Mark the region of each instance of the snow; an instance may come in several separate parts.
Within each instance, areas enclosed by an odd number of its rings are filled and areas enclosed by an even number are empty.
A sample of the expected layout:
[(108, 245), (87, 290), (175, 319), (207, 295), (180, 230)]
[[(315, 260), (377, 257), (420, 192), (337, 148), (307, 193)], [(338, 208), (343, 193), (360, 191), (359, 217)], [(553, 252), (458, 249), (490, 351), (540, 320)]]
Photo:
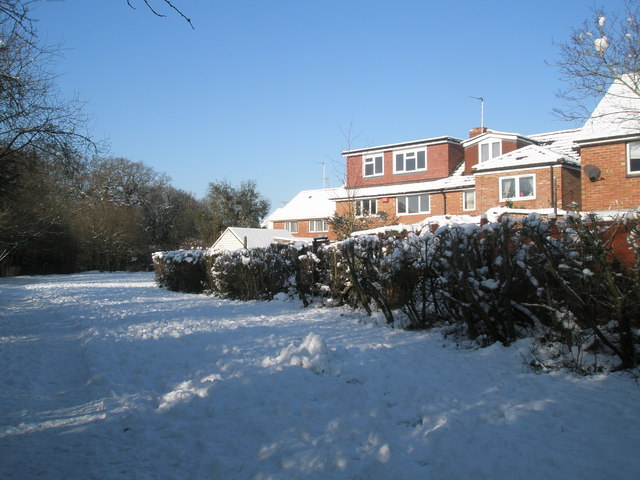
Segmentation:
[(109, 274), (93, 272), (84, 275), (0, 278), (0, 361), (4, 369), (0, 391), (0, 478), (167, 479), (376, 479), (399, 478), (450, 479), (536, 479), (540, 478), (635, 479), (640, 468), (640, 385), (628, 374), (577, 377), (568, 373), (534, 374), (522, 364), (531, 345), (524, 340), (508, 348), (496, 345), (483, 349), (462, 349), (437, 331), (418, 333), (391, 329), (351, 311), (334, 308), (302, 308), (298, 301), (242, 302), (165, 291), (155, 286), (152, 274)]

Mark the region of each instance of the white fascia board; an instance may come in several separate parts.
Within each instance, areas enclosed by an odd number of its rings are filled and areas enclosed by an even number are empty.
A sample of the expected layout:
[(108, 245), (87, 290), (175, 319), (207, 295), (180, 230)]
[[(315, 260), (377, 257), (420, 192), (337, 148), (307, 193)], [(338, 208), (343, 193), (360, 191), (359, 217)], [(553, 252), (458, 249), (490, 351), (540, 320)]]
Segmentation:
[(471, 176), (465, 176), (453, 180), (449, 178), (428, 182), (392, 185), (354, 189), (350, 195), (336, 199), (336, 201), (344, 201), (356, 199), (379, 198), (400, 196), (400, 195), (432, 192), (449, 191), (466, 190), (475, 186), (475, 179)]
[(630, 134), (625, 134), (614, 136), (606, 136), (598, 138), (592, 138), (578, 139), (574, 141), (579, 147), (599, 145), (611, 143), (619, 143), (623, 142), (634, 141), (640, 139), (640, 132)]
[(578, 171), (580, 170), (580, 166), (578, 165), (563, 163), (549, 163), (544, 165), (537, 164), (528, 166), (524, 165), (516, 167), (502, 168), (497, 168), (492, 170), (476, 172), (474, 175), (477, 176), (494, 174), (498, 173), (502, 173), (510, 175), (517, 175), (522, 174), (526, 175), (526, 173), (518, 173), (525, 170), (529, 171), (534, 170), (547, 170), (550, 166), (555, 168), (558, 167), (564, 167)]
[(537, 144), (538, 142), (533, 139), (517, 133), (489, 131), (488, 131), (480, 135), (467, 139), (462, 142), (465, 149), (476, 144), (481, 143), (486, 140), (494, 138), (502, 140), (510, 140), (517, 141), (519, 138), (530, 144)]
[(426, 139), (405, 142), (376, 146), (362, 148), (358, 149), (348, 150), (341, 152), (341, 156), (349, 156), (369, 154), (385, 151), (408, 148), (413, 148), (435, 144), (446, 143), (461, 144), (462, 140), (454, 137), (446, 136), (437, 137)]

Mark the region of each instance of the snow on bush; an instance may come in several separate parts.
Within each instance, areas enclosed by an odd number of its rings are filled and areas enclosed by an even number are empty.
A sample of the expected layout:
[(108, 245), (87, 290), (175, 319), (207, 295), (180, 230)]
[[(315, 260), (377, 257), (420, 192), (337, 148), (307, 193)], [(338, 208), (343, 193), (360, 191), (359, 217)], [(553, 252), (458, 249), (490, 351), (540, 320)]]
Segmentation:
[(155, 252), (152, 256), (156, 278), (158, 285), (173, 291), (178, 291), (190, 293), (200, 293), (204, 291), (207, 285), (207, 279), (204, 259), (207, 251), (203, 249), (197, 250), (181, 250), (165, 252)]
[[(315, 251), (303, 246), (273, 245), (265, 249), (244, 249), (233, 252), (177, 253), (153, 258), (172, 274), (157, 278), (160, 285), (168, 276), (181, 274), (174, 265), (205, 265), (206, 288), (216, 295), (243, 300), (270, 300), (276, 297), (297, 295), (307, 305), (317, 300), (333, 305), (345, 305), (371, 314), (378, 311), (390, 325), (416, 330), (446, 325), (448, 332), (463, 335), (482, 347), (497, 342), (508, 344), (527, 335), (543, 338), (547, 345), (559, 343), (564, 364), (573, 363), (581, 371), (585, 350), (606, 352), (618, 358), (620, 367), (628, 368), (638, 364), (637, 348), (640, 311), (640, 282), (637, 215), (618, 223), (576, 214), (566, 215), (563, 221), (542, 219), (537, 213), (520, 218), (504, 215), (491, 222), (485, 219), (479, 224), (449, 222), (446, 226), (425, 228), (421, 233), (382, 233), (358, 236), (321, 247)], [(622, 244), (631, 246), (621, 251), (619, 238), (621, 230), (629, 237)], [(635, 253), (635, 264), (629, 265), (629, 251)], [(294, 359), (284, 351), (282, 362)], [(532, 357), (531, 364), (545, 363)]]

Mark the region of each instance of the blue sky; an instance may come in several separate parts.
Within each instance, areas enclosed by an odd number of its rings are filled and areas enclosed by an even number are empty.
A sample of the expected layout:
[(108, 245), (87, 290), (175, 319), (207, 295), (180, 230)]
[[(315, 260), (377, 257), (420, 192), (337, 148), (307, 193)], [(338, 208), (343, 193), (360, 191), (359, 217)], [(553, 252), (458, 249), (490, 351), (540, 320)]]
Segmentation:
[[(55, 67), (61, 74), (58, 83), (64, 95), (77, 94), (86, 101), (86, 112), (91, 115), (94, 135), (111, 143), (110, 155), (142, 162), (171, 177), (173, 185), (203, 198), (210, 182), (225, 180), (235, 185), (251, 179), (276, 209), (302, 189), (323, 188), (323, 161), (330, 186), (338, 186), (344, 179), (341, 151), (349, 146), (342, 133), (352, 127), (352, 148), (448, 135), (466, 139), (469, 129), (480, 124), (480, 104), (470, 96), (485, 97), (485, 125), (490, 128), (527, 134), (574, 127), (555, 118), (551, 110), (560, 104), (555, 93), (564, 86), (557, 68), (545, 64), (559, 58), (553, 41), (566, 41), (572, 29), (592, 16), (593, 0), (481, 1), (430, 2), (426, 1), (326, 0), (218, 1), (172, 0), (193, 20), (195, 31), (178, 16), (161, 7), (161, 0), (152, 0), (168, 17), (158, 19), (145, 8), (142, 0), (130, 0), (137, 9), (128, 8), (126, 0), (43, 0), (35, 10), (40, 36), (49, 43), (64, 43), (64, 50)], [(606, 0), (608, 10), (621, 5), (623, 0)]]

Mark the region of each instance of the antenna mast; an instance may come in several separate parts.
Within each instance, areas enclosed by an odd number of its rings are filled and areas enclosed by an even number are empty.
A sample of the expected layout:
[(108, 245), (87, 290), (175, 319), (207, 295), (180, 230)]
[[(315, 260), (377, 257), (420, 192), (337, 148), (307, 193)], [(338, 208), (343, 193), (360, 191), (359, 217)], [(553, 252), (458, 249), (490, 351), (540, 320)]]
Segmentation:
[(323, 182), (323, 188), (326, 189), (327, 187), (327, 179), (328, 181), (326, 174), (326, 162), (315, 162), (322, 165), (323, 167), (323, 174), (322, 178)]
[(483, 128), (484, 128), (484, 97), (475, 97), (471, 96), (470, 98), (474, 98), (475, 99), (480, 100), (481, 104), (481, 123), (480, 127)]

